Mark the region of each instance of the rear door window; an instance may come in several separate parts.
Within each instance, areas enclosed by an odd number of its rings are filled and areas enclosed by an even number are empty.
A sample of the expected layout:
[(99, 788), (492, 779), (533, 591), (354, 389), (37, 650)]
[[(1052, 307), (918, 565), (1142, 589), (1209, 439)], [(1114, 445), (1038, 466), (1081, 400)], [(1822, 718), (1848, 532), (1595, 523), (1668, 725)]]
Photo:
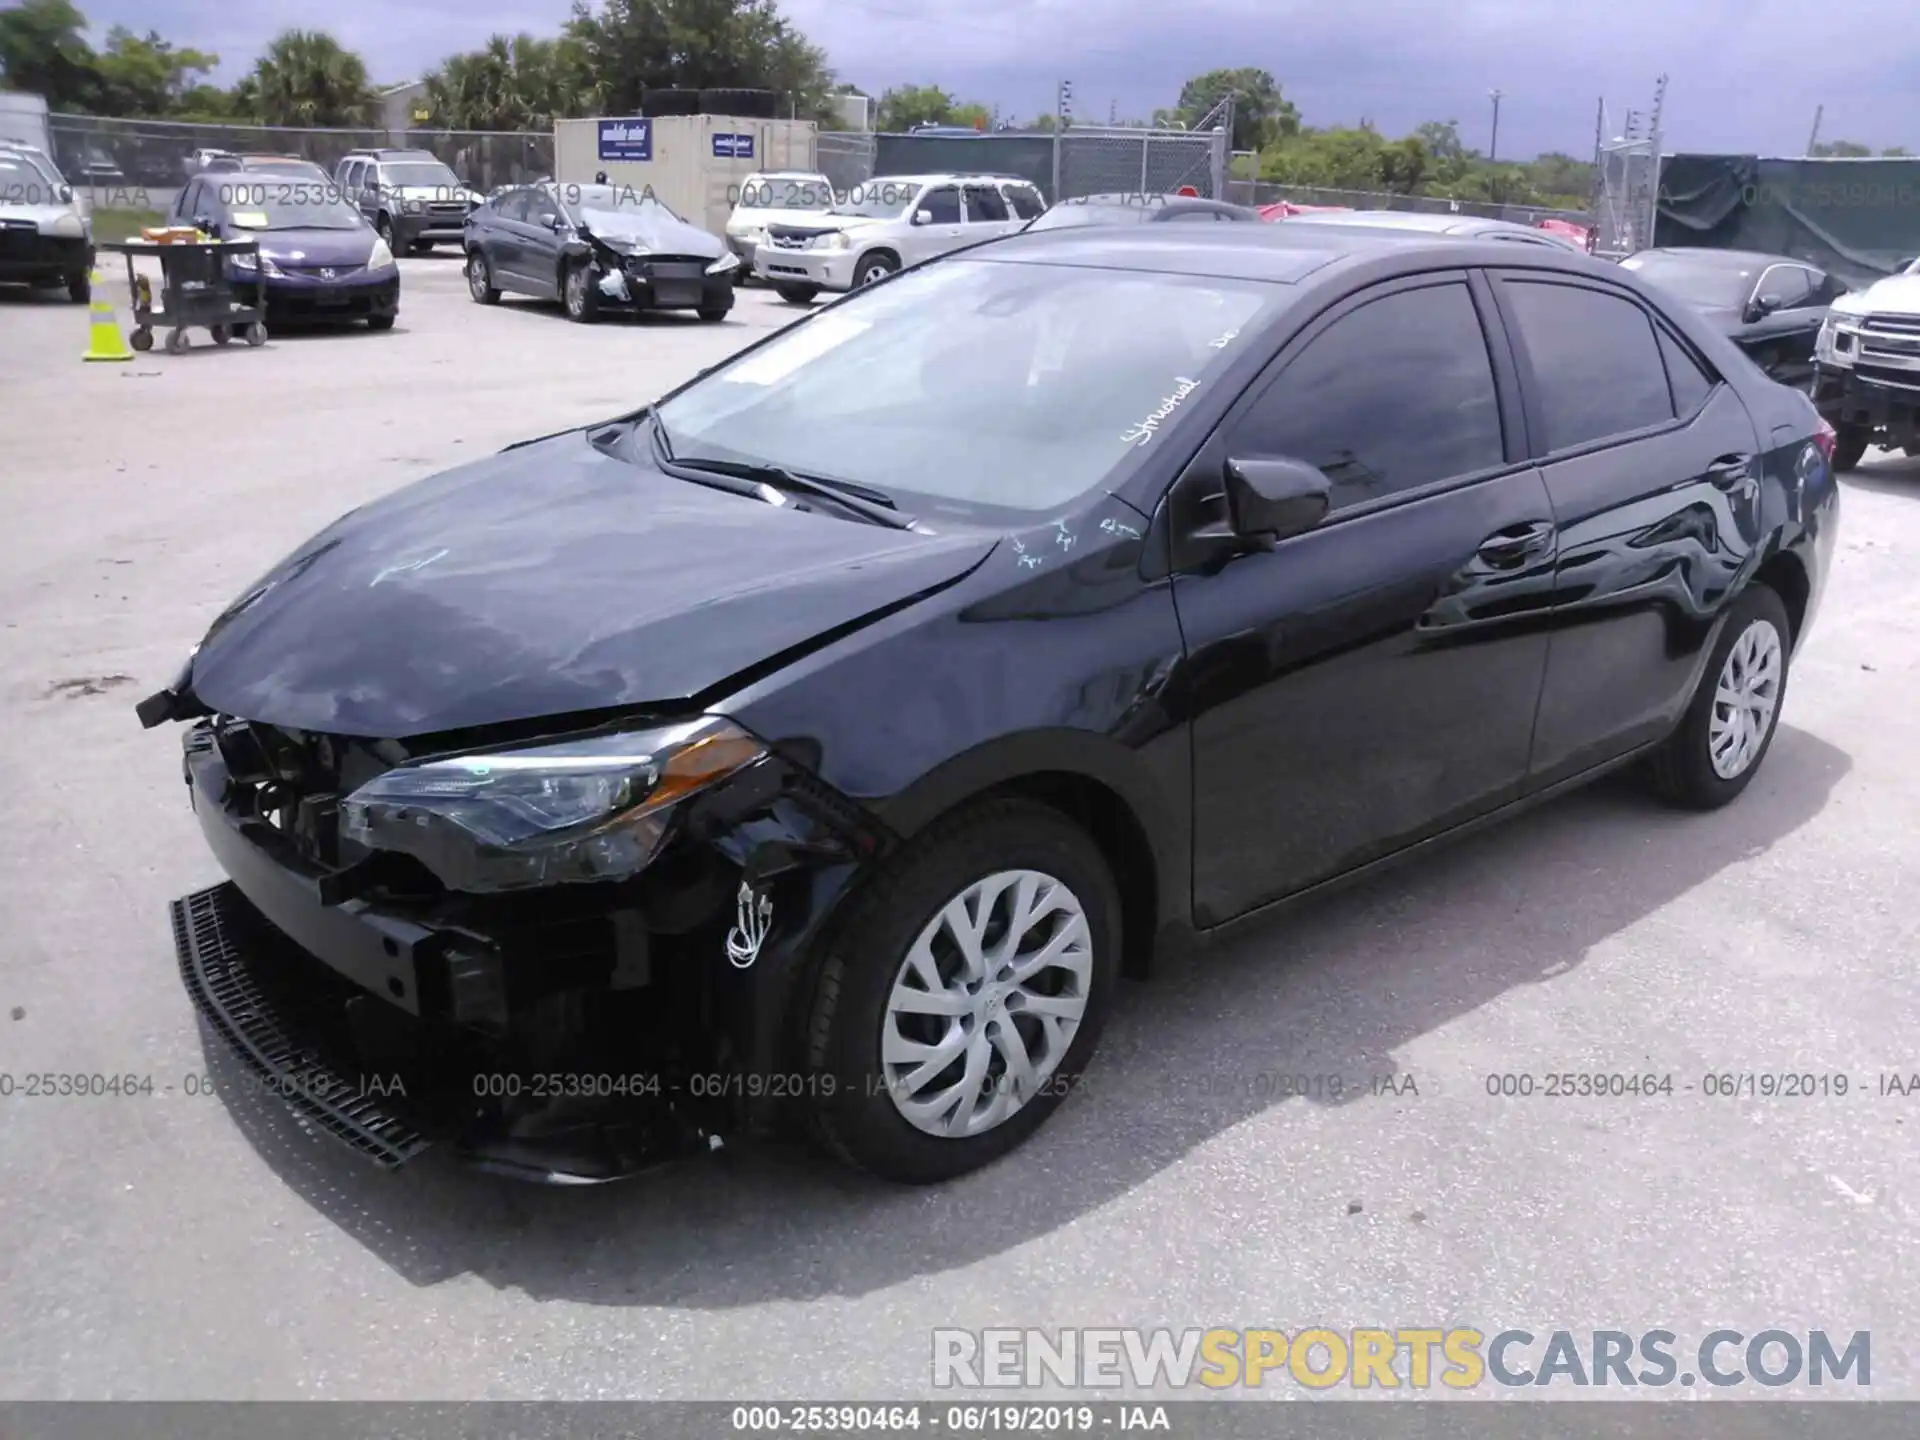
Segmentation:
[(1025, 185), (1007, 185), (1002, 188), (1014, 215), (1021, 220), (1029, 220), (1037, 217), (1045, 212), (1046, 206), (1043, 198), (1036, 189)]
[(1510, 278), (1504, 280), (1504, 295), (1531, 368), (1534, 399), (1544, 424), (1546, 449), (1556, 451), (1626, 435), (1674, 420), (1666, 368), (1653, 325), (1645, 311), (1629, 299), (1590, 287)]
[(972, 223), (998, 223), (1007, 221), (1012, 217), (1006, 199), (997, 187), (989, 185), (967, 186), (964, 192), (967, 222)]
[(917, 209), (928, 213), (931, 217), (928, 223), (938, 225), (960, 224), (962, 217), (959, 190), (951, 185), (927, 191), (921, 198)]

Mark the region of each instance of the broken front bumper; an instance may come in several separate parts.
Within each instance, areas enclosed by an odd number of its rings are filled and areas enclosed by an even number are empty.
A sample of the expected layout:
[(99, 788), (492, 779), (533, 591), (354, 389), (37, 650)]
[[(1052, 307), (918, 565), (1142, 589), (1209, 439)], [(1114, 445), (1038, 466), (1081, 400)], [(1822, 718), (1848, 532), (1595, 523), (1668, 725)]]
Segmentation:
[(355, 868), (328, 867), (248, 809), (210, 721), (189, 731), (184, 764), (197, 819), (229, 882), (174, 901), (172, 920), (181, 979), (201, 1016), (263, 1089), (319, 1130), (383, 1166), (398, 1167), (437, 1141), (485, 1168), (552, 1183), (596, 1183), (716, 1147), (719, 1135), (769, 1129), (783, 1103), (800, 1095), (787, 1045), (810, 943), (862, 865), (888, 842), (862, 811), (786, 761), (773, 756), (689, 802), (675, 838), (639, 880), (618, 886), (562, 886), (508, 898), (419, 893), (397, 897)]

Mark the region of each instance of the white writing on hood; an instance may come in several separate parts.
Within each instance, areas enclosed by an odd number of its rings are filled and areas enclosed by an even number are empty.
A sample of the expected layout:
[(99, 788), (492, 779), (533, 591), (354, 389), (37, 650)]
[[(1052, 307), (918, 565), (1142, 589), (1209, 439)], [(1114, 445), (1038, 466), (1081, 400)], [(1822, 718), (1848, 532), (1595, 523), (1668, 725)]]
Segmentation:
[(1135, 447), (1143, 446), (1151, 440), (1161, 425), (1198, 386), (1199, 382), (1185, 377), (1176, 377), (1176, 388), (1163, 399), (1159, 407), (1123, 433), (1122, 441)]

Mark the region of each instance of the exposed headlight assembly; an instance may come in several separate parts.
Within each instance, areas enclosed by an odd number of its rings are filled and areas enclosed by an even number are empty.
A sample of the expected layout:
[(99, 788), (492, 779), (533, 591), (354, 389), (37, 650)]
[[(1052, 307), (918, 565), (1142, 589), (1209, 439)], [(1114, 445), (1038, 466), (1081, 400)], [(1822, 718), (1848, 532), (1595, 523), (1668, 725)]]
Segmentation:
[(384, 240), (376, 237), (371, 248), (366, 268), (371, 271), (381, 271), (395, 266), (396, 262), (391, 249)]
[(681, 724), (640, 731), (609, 733), (542, 745), (429, 760), (395, 767), (362, 786), (340, 805), (343, 835), (370, 848), (412, 855), (456, 892), (487, 893), (559, 884), (620, 881), (636, 875), (654, 859), (667, 835), (677, 803), (753, 763), (767, 752), (761, 742), (724, 718), (705, 717)]
[(87, 223), (79, 213), (70, 213), (58, 216), (45, 228), (44, 232), (51, 235), (72, 238), (82, 238), (87, 232)]

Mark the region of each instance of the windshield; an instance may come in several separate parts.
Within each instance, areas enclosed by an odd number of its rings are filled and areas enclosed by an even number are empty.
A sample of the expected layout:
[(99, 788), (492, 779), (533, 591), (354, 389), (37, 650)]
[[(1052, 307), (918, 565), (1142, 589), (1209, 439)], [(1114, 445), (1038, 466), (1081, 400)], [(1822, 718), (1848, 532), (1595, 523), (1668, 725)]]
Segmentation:
[(276, 180), (222, 182), (216, 188), (220, 200), (231, 211), (231, 221), (236, 228), (258, 230), (319, 229), (354, 230), (367, 225), (357, 208), (341, 199), (330, 182), (304, 183), (282, 179)]
[(1264, 312), (1283, 302), (1286, 288), (1255, 282), (1088, 268), (950, 259), (838, 301), (658, 407), (675, 453), (764, 463), (908, 496), (901, 506), (914, 513), (991, 508), (1023, 512), (1048, 511), (1105, 483), (1152, 446), (1186, 398), (1209, 381)]
[(556, 190), (571, 219), (603, 237), (635, 233), (649, 224), (679, 221), (680, 217), (648, 189), (637, 190), (629, 186), (601, 185), (565, 185)]
[(780, 209), (825, 211), (833, 204), (832, 188), (824, 176), (802, 177), (753, 177), (742, 187), (738, 207), (745, 209)]
[(1633, 271), (1643, 279), (1679, 299), (1694, 306), (1710, 308), (1740, 308), (1747, 302), (1761, 267), (1675, 255), (1641, 254), (1628, 257), (1620, 262), (1623, 268)]
[(876, 180), (856, 187), (835, 201), (828, 213), (878, 219), (899, 218), (916, 198), (921, 188), (918, 183), (904, 183)]
[(380, 168), (380, 179), (387, 185), (401, 187), (433, 187), (457, 191), (463, 188), (453, 171), (445, 165), (433, 162), (383, 164)]

